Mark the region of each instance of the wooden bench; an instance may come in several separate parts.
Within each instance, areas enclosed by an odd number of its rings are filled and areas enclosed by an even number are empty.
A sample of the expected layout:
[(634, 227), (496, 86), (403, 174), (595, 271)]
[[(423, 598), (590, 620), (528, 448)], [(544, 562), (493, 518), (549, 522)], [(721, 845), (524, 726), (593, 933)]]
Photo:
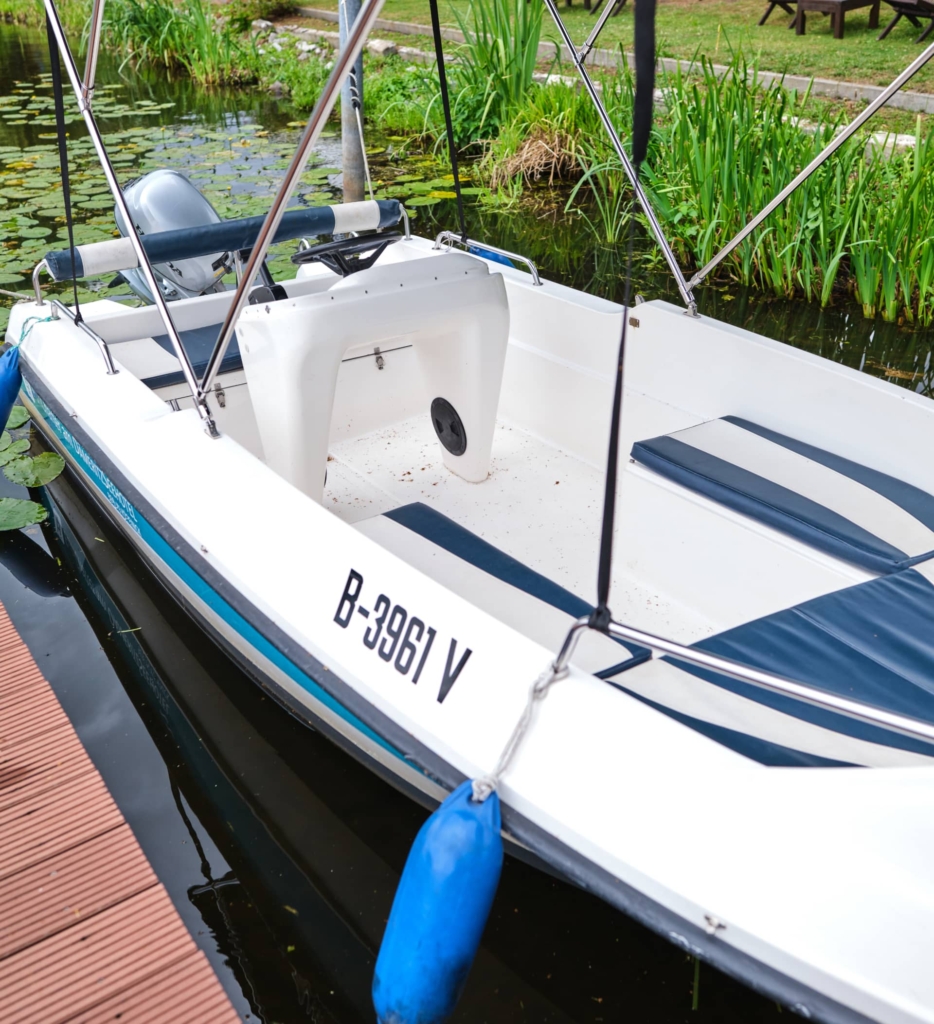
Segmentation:
[(881, 0), (798, 0), (798, 5), (796, 19), (796, 34), (801, 35), (805, 34), (806, 18), (806, 12), (811, 11), (831, 15), (834, 39), (842, 39), (844, 35), (844, 22), (845, 14), (849, 11), (865, 7), (870, 7), (869, 28), (878, 28)]
[(896, 11), (895, 16), (886, 26), (878, 37), (879, 41), (885, 38), (904, 16), (915, 28), (922, 29), (921, 18), (926, 18), (929, 22), (922, 32), (916, 38), (915, 42), (922, 42), (934, 29), (934, 5), (926, 0), (885, 0)]
[(776, 7), (780, 7), (786, 14), (790, 15), (792, 19), (788, 27), (790, 28), (795, 25), (796, 13), (792, 5), (796, 4), (798, 0), (770, 0), (767, 4), (765, 12), (757, 24), (761, 26), (765, 24), (769, 17)]

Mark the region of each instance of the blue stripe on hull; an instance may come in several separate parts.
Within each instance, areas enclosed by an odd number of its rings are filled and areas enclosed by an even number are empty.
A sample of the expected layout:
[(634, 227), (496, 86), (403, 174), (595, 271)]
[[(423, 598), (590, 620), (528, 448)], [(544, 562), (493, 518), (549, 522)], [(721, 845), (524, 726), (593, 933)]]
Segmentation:
[(93, 483), (100, 496), (114, 509), (129, 528), (184, 584), (195, 595), (254, 649), (316, 700), (345, 721), (361, 734), (417, 771), (416, 766), (399, 751), (346, 708), (283, 654), (246, 619), (233, 608), (184, 560), (115, 485), (36, 392), (25, 377), (22, 389), (72, 459)]

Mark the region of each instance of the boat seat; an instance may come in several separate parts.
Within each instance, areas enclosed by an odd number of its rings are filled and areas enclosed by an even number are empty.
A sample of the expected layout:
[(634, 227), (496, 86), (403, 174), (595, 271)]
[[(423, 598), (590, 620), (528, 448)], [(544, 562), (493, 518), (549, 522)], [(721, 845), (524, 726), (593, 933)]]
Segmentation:
[[(572, 622), (592, 611), (592, 605), (487, 542), (426, 504), (416, 502), (354, 524), (358, 530), (420, 571), (557, 655)], [(573, 659), (575, 666), (604, 678), (616, 675), (649, 658), (649, 649), (616, 641), (591, 630), (582, 636)]]
[(735, 416), (722, 417), (667, 435), (634, 443), (632, 458), (664, 477), (840, 559), (877, 573), (897, 572), (934, 556), (934, 497), (919, 488), (845, 458)]
[[(200, 378), (205, 372), (210, 355), (216, 343), (222, 324), (217, 324), (180, 332), (180, 339), (192, 365), (195, 375)], [(161, 373), (143, 378), (143, 382), (153, 390), (186, 382), (179, 363), (179, 368), (175, 371)], [(223, 374), (244, 369), (235, 332), (220, 367), (219, 373)], [(170, 355), (176, 356), (168, 334), (153, 337), (153, 341)]]
[[(934, 724), (934, 562), (879, 577), (744, 624), (692, 645), (696, 647), (851, 699)], [(902, 766), (934, 764), (934, 745), (849, 718), (667, 657), (639, 666), (610, 682), (675, 719), (746, 756), (770, 766)]]

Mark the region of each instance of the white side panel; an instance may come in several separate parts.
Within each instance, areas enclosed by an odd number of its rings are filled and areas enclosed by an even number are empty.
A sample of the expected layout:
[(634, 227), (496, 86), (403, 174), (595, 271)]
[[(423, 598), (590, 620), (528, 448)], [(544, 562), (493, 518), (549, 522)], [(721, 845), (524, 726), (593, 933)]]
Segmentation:
[(917, 393), (811, 354), (706, 317), (692, 319), (670, 304), (652, 301), (638, 307), (639, 328), (631, 331), (626, 372), (627, 387), (692, 413), (698, 421), (736, 415), (853, 460), (934, 493), (934, 461), (930, 457), (934, 435), (934, 403)]

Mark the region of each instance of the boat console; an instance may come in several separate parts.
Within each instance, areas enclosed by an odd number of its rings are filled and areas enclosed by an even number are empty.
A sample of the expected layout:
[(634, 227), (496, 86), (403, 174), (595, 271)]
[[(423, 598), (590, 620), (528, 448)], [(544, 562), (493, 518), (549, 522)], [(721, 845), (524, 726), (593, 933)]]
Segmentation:
[(486, 262), (465, 254), (449, 253), (440, 258), (378, 264), (336, 280), (326, 291), (252, 305), (244, 310), (237, 328), (241, 355), (267, 465), (318, 502), (322, 498), (332, 414), (340, 364), (349, 350), (412, 345), (423, 382), (425, 412), (430, 415), (446, 468), (469, 482), (483, 482), (489, 472), (494, 429), (509, 335), (509, 307), (502, 275), (490, 272)]

